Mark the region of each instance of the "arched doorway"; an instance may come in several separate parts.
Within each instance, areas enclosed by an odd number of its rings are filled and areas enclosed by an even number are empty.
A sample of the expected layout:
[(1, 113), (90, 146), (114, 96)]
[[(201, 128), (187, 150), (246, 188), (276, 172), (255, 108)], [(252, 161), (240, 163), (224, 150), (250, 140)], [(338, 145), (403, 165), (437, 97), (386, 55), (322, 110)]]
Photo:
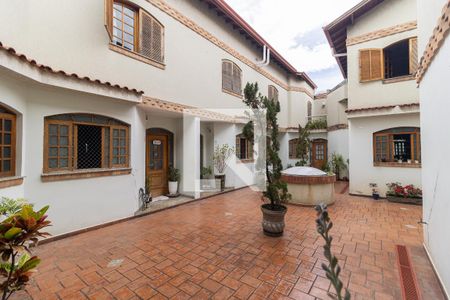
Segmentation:
[(327, 162), (327, 140), (325, 139), (316, 139), (312, 141), (311, 158), (311, 166), (316, 168), (321, 169), (324, 167)]
[(146, 138), (146, 181), (149, 180), (150, 190), (153, 197), (168, 194), (168, 178), (167, 178), (169, 167), (173, 166), (173, 133), (165, 129), (159, 128), (151, 128), (147, 129)]

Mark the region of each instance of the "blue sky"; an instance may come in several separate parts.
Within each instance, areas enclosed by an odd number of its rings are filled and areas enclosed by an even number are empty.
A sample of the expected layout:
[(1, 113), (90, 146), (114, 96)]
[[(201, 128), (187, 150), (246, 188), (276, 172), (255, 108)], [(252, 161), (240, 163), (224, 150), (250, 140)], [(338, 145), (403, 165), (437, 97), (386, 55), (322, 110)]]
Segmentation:
[(299, 71), (306, 71), (318, 86), (318, 91), (329, 89), (340, 83), (343, 79), (336, 61), (332, 56), (330, 48), (323, 32), (322, 27), (329, 23), (359, 2), (360, 0), (235, 0), (225, 0), (231, 6), (262, 36)]

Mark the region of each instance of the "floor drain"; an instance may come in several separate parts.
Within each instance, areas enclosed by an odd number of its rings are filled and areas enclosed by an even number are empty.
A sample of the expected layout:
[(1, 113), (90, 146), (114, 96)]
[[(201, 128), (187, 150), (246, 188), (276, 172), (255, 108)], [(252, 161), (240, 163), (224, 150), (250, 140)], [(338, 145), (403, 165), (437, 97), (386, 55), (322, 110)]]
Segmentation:
[(401, 284), (403, 299), (406, 300), (421, 300), (416, 277), (413, 270), (410, 257), (408, 250), (405, 246), (401, 245), (396, 245), (397, 257), (398, 266), (401, 280), (400, 279)]
[(110, 268), (116, 267), (121, 265), (123, 261), (123, 259), (114, 259), (116, 260), (112, 260), (108, 263), (107, 267)]

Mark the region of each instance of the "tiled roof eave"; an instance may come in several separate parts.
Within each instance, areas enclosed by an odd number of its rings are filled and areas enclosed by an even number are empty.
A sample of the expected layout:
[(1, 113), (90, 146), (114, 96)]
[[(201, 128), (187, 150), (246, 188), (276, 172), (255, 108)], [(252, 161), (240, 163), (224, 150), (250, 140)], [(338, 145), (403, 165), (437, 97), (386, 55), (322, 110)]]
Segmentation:
[(138, 90), (134, 88), (130, 88), (126, 86), (122, 86), (118, 84), (114, 84), (108, 81), (104, 81), (95, 78), (91, 78), (87, 76), (83, 76), (76, 73), (70, 73), (63, 70), (57, 70), (47, 65), (41, 64), (35, 60), (28, 57), (24, 54), (19, 53), (12, 47), (5, 46), (1, 41), (0, 43), (0, 51), (4, 51), (9, 55), (19, 60), (24, 62), (30, 66), (30, 67), (35, 68), (42, 72), (50, 73), (62, 77), (74, 79), (91, 83), (103, 86), (112, 89), (119, 90), (135, 94), (135, 95), (140, 96), (144, 94), (144, 91)]

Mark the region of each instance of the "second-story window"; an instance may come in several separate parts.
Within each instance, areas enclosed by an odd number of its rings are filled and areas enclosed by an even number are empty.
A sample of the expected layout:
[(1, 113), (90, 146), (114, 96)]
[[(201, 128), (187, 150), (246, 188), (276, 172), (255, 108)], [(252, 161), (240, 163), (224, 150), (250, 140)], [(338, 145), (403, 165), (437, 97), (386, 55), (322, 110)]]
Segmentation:
[(135, 9), (129, 6), (122, 3), (114, 2), (113, 13), (113, 43), (124, 48), (128, 50), (134, 51), (137, 43), (136, 24), (137, 19), (137, 15)]
[(359, 54), (360, 76), (360, 81), (363, 82), (400, 77), (402, 76), (415, 75), (418, 66), (417, 37), (412, 38), (400, 41), (388, 46), (383, 49), (361, 49)]
[(269, 85), (268, 90), (268, 97), (269, 99), (274, 101), (277, 102), (279, 101), (279, 94), (277, 89), (273, 85)]
[(136, 56), (147, 58), (155, 62), (160, 63), (164, 63), (164, 27), (154, 17), (138, 6), (133, 6), (119, 1), (105, 0), (105, 24), (112, 44), (131, 52)]
[(242, 72), (240, 68), (234, 63), (228, 60), (222, 60), (222, 87), (223, 91), (231, 93), (240, 97), (242, 93)]

